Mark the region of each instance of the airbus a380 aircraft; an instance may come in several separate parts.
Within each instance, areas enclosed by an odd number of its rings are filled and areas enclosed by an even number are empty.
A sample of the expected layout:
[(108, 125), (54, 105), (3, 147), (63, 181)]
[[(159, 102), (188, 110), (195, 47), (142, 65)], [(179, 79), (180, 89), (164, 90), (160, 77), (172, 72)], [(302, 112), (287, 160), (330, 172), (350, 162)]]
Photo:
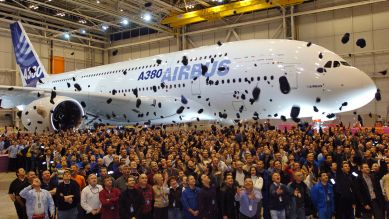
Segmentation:
[(353, 110), (362, 107), (373, 99), (377, 91), (374, 83), (365, 73), (350, 65), (339, 56), (320, 46), (305, 42), (288, 40), (248, 40), (214, 45), (106, 65), (48, 76), (20, 22), (11, 24), (12, 40), (18, 66), (22, 77), (23, 87), (0, 86), (1, 107), (22, 109), (20, 115), (24, 126), (31, 131), (55, 130), (73, 128), (78, 128), (82, 123), (101, 122), (113, 124), (161, 124), (186, 122), (200, 120), (217, 120), (228, 123), (235, 120), (272, 118), (285, 120), (291, 118), (297, 122), (302, 117), (310, 117), (324, 120), (333, 119), (336, 113)]

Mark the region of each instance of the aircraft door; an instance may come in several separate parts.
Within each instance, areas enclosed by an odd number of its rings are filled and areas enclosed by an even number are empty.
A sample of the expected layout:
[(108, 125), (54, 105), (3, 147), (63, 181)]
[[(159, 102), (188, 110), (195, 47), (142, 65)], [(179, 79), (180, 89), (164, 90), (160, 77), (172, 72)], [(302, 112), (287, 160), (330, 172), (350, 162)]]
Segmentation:
[(201, 82), (203, 78), (204, 77), (199, 77), (195, 80), (191, 80), (191, 91), (192, 95), (201, 95)]
[(292, 90), (293, 89), (298, 89), (298, 78), (299, 74), (297, 66), (293, 64), (287, 64), (284, 66), (285, 72), (286, 73), (287, 73), (286, 77), (287, 77), (289, 84)]

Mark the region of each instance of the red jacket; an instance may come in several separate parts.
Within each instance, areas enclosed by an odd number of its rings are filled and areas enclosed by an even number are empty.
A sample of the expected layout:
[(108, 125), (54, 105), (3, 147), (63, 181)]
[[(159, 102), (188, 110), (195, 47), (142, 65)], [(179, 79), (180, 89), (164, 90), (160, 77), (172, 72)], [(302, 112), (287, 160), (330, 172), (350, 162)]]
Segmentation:
[(119, 219), (119, 206), (120, 190), (116, 188), (112, 188), (110, 192), (106, 189), (105, 188), (99, 193), (99, 197), (101, 204), (102, 202), (101, 215), (101, 219)]

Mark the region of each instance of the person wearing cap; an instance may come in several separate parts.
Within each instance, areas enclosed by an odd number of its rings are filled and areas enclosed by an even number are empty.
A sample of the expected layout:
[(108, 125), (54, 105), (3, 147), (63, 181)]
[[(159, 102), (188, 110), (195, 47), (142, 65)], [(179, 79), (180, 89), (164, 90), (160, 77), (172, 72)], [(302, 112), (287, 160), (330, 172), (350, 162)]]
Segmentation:
[(47, 190), (41, 189), (41, 182), (39, 178), (35, 177), (33, 180), (32, 184), (25, 188), (20, 192), (20, 196), (26, 200), (26, 205), (27, 217), (30, 219), (48, 219), (54, 217), (55, 207), (54, 202), (51, 195)]
[(71, 179), (71, 173), (69, 170), (65, 170), (63, 176), (63, 181), (58, 185), (55, 196), (56, 202), (58, 209), (58, 219), (72, 219), (77, 218), (78, 210), (77, 208), (80, 203), (80, 189), (79, 185), (75, 181)]

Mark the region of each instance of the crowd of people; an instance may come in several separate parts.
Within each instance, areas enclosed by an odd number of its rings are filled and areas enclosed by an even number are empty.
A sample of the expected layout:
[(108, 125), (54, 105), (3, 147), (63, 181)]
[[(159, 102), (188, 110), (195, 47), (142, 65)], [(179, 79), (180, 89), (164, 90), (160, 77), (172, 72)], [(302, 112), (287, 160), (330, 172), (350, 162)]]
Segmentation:
[(252, 124), (223, 127), (212, 126), (206, 130), (158, 127), (127, 129), (97, 127), (96, 129), (39, 134), (23, 133), (2, 135), (0, 145), (9, 156), (9, 171), (16, 171), (17, 178), (10, 184), (9, 193), (19, 218), (38, 219), (56, 218), (61, 219), (95, 218), (108, 219), (250, 219), (284, 219), (304, 219), (308, 217), (323, 219), (389, 218), (389, 136), (365, 129), (353, 134), (349, 129), (340, 125), (334, 128), (314, 131), (310, 126), (300, 126), (290, 130), (276, 130), (269, 125)]

